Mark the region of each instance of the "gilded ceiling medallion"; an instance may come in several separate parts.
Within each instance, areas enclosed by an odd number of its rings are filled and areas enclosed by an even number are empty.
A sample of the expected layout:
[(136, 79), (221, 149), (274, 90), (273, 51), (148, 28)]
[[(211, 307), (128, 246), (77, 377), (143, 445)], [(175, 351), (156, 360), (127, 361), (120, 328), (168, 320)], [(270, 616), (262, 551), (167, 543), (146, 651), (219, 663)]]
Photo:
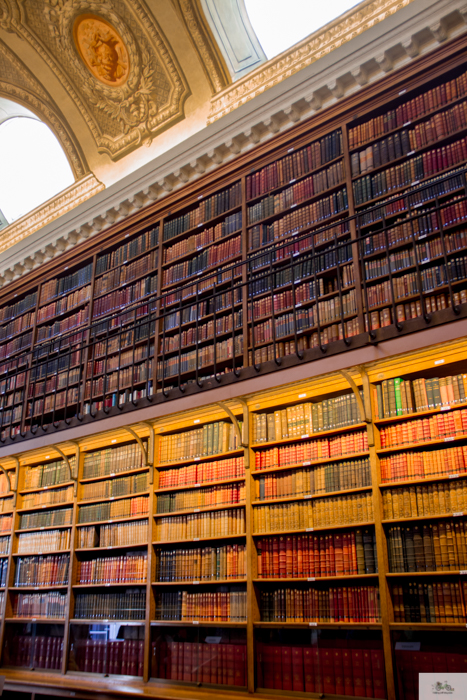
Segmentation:
[(113, 87), (119, 87), (125, 83), (129, 75), (130, 63), (127, 48), (115, 28), (102, 18), (94, 15), (87, 14), (78, 16), (74, 23), (73, 32), (75, 44), (84, 63), (95, 78), (104, 84)]

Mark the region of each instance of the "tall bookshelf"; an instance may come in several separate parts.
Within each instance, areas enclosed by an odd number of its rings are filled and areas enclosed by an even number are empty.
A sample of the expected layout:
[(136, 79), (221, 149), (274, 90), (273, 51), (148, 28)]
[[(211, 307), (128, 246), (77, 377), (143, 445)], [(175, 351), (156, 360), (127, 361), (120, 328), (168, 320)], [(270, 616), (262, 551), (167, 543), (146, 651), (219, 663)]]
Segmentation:
[(2, 672), (8, 682), (53, 684), (59, 676), (71, 690), (92, 680), (94, 687), (110, 693), (113, 681), (124, 679), (150, 696), (173, 692), (172, 685), (196, 698), (197, 688), (300, 697), (300, 693), (413, 700), (419, 671), (455, 671), (465, 669), (466, 586), (467, 359), (461, 339), (307, 380), (254, 392), (243, 400), (205, 406), (149, 421), (22, 454), (1, 462), (11, 481), (1, 474), (0, 548)]
[(277, 369), (451, 321), (467, 315), (466, 264), (466, 158), (467, 66), (461, 37), (374, 84), (276, 138), (122, 222), (7, 286), (0, 302), (0, 441), (7, 443), (158, 403), (219, 384), (224, 385)]

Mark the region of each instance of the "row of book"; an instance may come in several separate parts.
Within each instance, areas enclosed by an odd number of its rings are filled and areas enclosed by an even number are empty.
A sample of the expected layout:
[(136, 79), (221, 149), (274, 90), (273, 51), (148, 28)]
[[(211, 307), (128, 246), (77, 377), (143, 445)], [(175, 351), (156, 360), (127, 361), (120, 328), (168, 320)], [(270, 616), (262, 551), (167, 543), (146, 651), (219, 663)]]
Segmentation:
[(381, 428), (380, 433), (381, 448), (383, 449), (407, 444), (439, 441), (447, 437), (458, 437), (467, 434), (467, 409), (455, 410), (438, 414), (425, 418), (401, 422), (396, 424)]
[(89, 284), (92, 278), (93, 264), (90, 263), (70, 274), (44, 282), (41, 286), (40, 300), (39, 305), (41, 306), (52, 298), (66, 294), (79, 287)]
[(404, 129), (400, 132), (397, 132), (379, 141), (374, 142), (361, 151), (355, 152), (351, 155), (351, 172), (353, 177), (363, 174), (402, 157), (415, 149), (411, 144), (410, 131)]
[(193, 297), (198, 297), (198, 295), (228, 281), (234, 290), (236, 284), (238, 290), (240, 288), (242, 273), (242, 265), (235, 266), (227, 264), (218, 266), (209, 274), (197, 276), (196, 280), (190, 284), (179, 285), (168, 292), (162, 294), (160, 304), (162, 308), (177, 304), (181, 306), (180, 301), (190, 299), (193, 304)]
[(214, 296), (207, 299), (200, 300), (195, 304), (187, 305), (180, 311), (164, 314), (162, 312), (164, 329), (167, 331), (178, 328), (182, 325), (199, 320), (214, 313), (227, 309), (231, 310), (233, 306), (240, 304), (242, 300), (241, 288), (237, 287), (232, 291), (218, 293)]
[(328, 642), (329, 646), (294, 646), (257, 642), (256, 661), (258, 687), (267, 689), (324, 694), (336, 694), (342, 696), (377, 698), (386, 698), (385, 669), (383, 650), (379, 648), (359, 648), (362, 642), (349, 640), (345, 646), (331, 646), (332, 642)]
[(105, 360), (96, 360), (87, 364), (88, 375), (97, 375), (107, 373), (124, 367), (128, 367), (132, 365), (152, 357), (154, 353), (154, 343), (150, 342), (132, 348), (123, 352), (119, 351), (114, 354), (106, 356)]
[(77, 291), (71, 293), (66, 296), (62, 296), (59, 300), (40, 308), (37, 313), (37, 322), (38, 324), (49, 320), (55, 316), (63, 314), (76, 307), (89, 301), (91, 293), (91, 285), (79, 288)]
[(467, 373), (458, 375), (429, 379), (422, 378), (413, 380), (398, 378), (386, 380), (376, 386), (375, 405), (376, 418), (380, 419), (452, 406), (466, 401), (467, 391)]
[(155, 610), (155, 620), (172, 620), (205, 622), (212, 621), (217, 623), (226, 622), (245, 622), (247, 617), (247, 596), (246, 591), (224, 591), (200, 593), (190, 593), (186, 591), (164, 592), (156, 593)]
[(187, 231), (192, 228), (196, 227), (225, 212), (241, 205), (242, 200), (241, 183), (237, 182), (228, 188), (201, 200), (198, 204), (185, 214), (174, 217), (173, 219), (164, 221), (163, 234), (163, 240), (164, 242)]
[[(284, 259), (283, 250), (279, 246), (270, 247), (260, 254), (250, 255), (249, 260), (250, 269), (254, 271), (264, 267), (268, 269), (263, 271), (263, 275), (270, 283), (274, 278), (278, 287), (289, 283), (293, 280), (297, 281), (335, 269), (336, 276), (341, 270), (337, 268), (353, 261), (352, 248), (350, 244), (345, 241), (331, 244), (317, 253), (313, 251), (303, 254), (300, 259), (291, 263), (288, 268), (278, 270), (271, 279), (273, 272), (271, 268), (275, 263), (280, 262)], [(340, 283), (343, 284), (343, 278)]]
[(180, 461), (192, 461), (198, 458), (236, 450), (240, 447), (237, 434), (232, 423), (219, 421), (212, 423), (206, 424), (199, 428), (171, 435), (161, 435), (160, 442), (159, 463), (163, 464)]
[(73, 651), (69, 663), (70, 670), (76, 670), (86, 673), (94, 673), (108, 675), (116, 675), (143, 676), (144, 660), (144, 640), (137, 639), (111, 640), (77, 639), (73, 646)]
[(328, 527), (372, 522), (374, 517), (371, 493), (364, 493), (325, 499), (319, 498), (313, 500), (298, 501), (290, 503), (262, 506), (254, 508), (254, 530), (256, 534), (302, 529), (312, 529), (316, 527)]
[(115, 478), (103, 481), (97, 481), (81, 485), (81, 500), (116, 497), (146, 491), (148, 487), (148, 473), (146, 473), (132, 475), (127, 477)]
[[(368, 281), (387, 276), (391, 273), (397, 272), (410, 267), (415, 266), (416, 262), (415, 251), (411, 248), (406, 248), (391, 254), (384, 258), (379, 258), (364, 262), (364, 278)], [(417, 261), (426, 262), (431, 258), (424, 258), (423, 254), (420, 255), (420, 246), (417, 246)]]
[[(368, 438), (366, 430), (362, 431), (355, 431), (329, 438), (309, 440), (281, 447), (275, 447), (267, 449), (255, 450), (255, 471), (259, 471), (294, 466), (306, 466), (312, 462), (319, 462), (339, 457), (346, 457), (354, 454), (368, 451)], [(256, 414), (264, 416), (272, 414)]]
[(94, 297), (97, 297), (123, 285), (137, 278), (157, 270), (158, 264), (158, 252), (154, 251), (128, 264), (123, 264), (96, 278), (94, 290)]
[(12, 611), (12, 616), (19, 618), (31, 618), (61, 619), (65, 618), (68, 608), (67, 594), (51, 591), (41, 593), (20, 593), (11, 595)]
[(83, 527), (78, 529), (77, 547), (81, 549), (119, 547), (147, 542), (148, 530), (148, 521), (146, 519), (123, 523), (109, 524), (97, 526)]
[[(387, 308), (380, 311), (372, 311), (369, 316), (370, 320), (370, 324), (368, 324), (368, 315), (365, 315), (365, 324), (367, 331), (369, 327), (373, 330), (385, 327), (397, 322), (402, 322), (422, 316), (424, 313), (431, 314), (442, 309), (447, 309), (450, 305), (450, 301), (449, 296), (443, 294), (439, 295), (426, 297), (423, 300), (425, 311), (422, 311), (422, 305), (420, 300), (404, 304), (397, 304), (395, 308), (395, 316), (392, 308)], [(453, 304), (457, 306), (462, 303), (467, 303), (467, 294), (466, 290), (452, 293), (452, 298)]]
[(64, 637), (58, 636), (31, 636), (15, 634), (12, 639), (10, 644), (5, 647), (5, 665), (31, 668), (50, 669), (58, 670), (62, 667)]
[(75, 619), (107, 620), (144, 620), (146, 609), (146, 591), (143, 589), (126, 589), (125, 591), (113, 593), (77, 593), (75, 599), (75, 604), (74, 615)]
[[(236, 331), (243, 326), (243, 313), (241, 309), (233, 314), (230, 313), (224, 316), (216, 316), (216, 318), (197, 326), (193, 326), (180, 334), (172, 335), (165, 335), (161, 342), (160, 353), (164, 354), (177, 351), (180, 347), (184, 348), (189, 345), (193, 345), (212, 338), (216, 338), (220, 335), (224, 335), (232, 332), (232, 317), (234, 321)], [(180, 335), (181, 337), (181, 346), (180, 343)]]
[(61, 392), (56, 392), (44, 398), (39, 398), (27, 403), (26, 418), (41, 416), (45, 413), (54, 413), (59, 410), (64, 408), (71, 409), (73, 415), (75, 415), (77, 410), (77, 404), (79, 401), (79, 391), (78, 387), (73, 387)]
[(46, 510), (42, 510), (38, 512), (24, 513), (20, 515), (19, 526), (19, 530), (23, 530), (66, 525), (71, 525), (73, 517), (73, 508), (60, 508), (62, 509)]
[(368, 459), (362, 459), (329, 464), (311, 469), (307, 468), (292, 470), (287, 470), (285, 474), (276, 474), (260, 477), (255, 480), (255, 495), (257, 500), (263, 500), (301, 496), (348, 490), (371, 486), (371, 479), (370, 464)]
[(459, 99), (467, 94), (467, 74), (463, 74), (456, 78), (441, 84), (409, 100), (403, 101), (399, 106), (350, 129), (348, 133), (349, 143), (349, 148), (353, 149), (361, 145), (366, 141), (381, 137), (385, 133), (404, 126), (409, 122), (420, 118), (446, 105), (450, 102)]
[(17, 553), (21, 554), (54, 552), (69, 549), (71, 540), (71, 532), (69, 528), (65, 528), (61, 530), (55, 530), (39, 531), (31, 533), (19, 533), (17, 543)]
[(201, 488), (194, 490), (184, 491), (167, 494), (161, 494), (157, 495), (156, 514), (167, 513), (184, 510), (188, 510), (213, 506), (230, 505), (244, 503), (246, 495), (246, 488), (244, 483), (233, 483), (223, 486)]
[(44, 381), (39, 381), (34, 383), (29, 383), (28, 390), (28, 398), (36, 397), (46, 393), (48, 394), (72, 385), (77, 383), (81, 380), (82, 374), (81, 367), (77, 366), (52, 377)]
[(343, 151), (342, 132), (340, 128), (318, 140), (279, 159), (250, 175), (246, 179), (246, 196), (248, 200), (259, 196), (269, 191), (288, 184), (292, 181), (303, 176), (342, 155)]
[(233, 644), (219, 643), (209, 643), (178, 642), (168, 639), (168, 641), (160, 640), (152, 642), (151, 669), (151, 678), (168, 679), (178, 681), (195, 682), (199, 685), (209, 684), (235, 686), (246, 686), (247, 662), (246, 645), (242, 643)]
[(11, 321), (6, 325), (0, 327), (0, 340), (4, 340), (16, 334), (27, 330), (33, 326), (34, 322), (34, 313), (28, 313), (15, 319)]
[(147, 250), (155, 247), (158, 243), (159, 226), (157, 226), (143, 233), (134, 238), (119, 245), (113, 252), (109, 253), (100, 254), (97, 259), (96, 268), (96, 276), (101, 274), (112, 268), (122, 264), (138, 256)]
[(353, 185), (354, 202), (358, 206), (398, 189), (416, 184), (434, 174), (451, 168), (467, 159), (467, 142), (465, 138), (451, 144), (425, 152), (421, 155), (406, 159), (400, 164), (393, 166), (374, 175), (364, 177), (355, 181)]
[[(122, 406), (130, 401), (136, 401), (142, 398), (153, 395), (153, 385), (151, 380), (143, 386), (139, 388), (128, 387), (119, 392), (105, 393), (105, 398), (102, 400), (85, 401), (83, 405), (83, 412), (86, 416), (90, 414), (94, 416), (99, 411), (117, 406)], [(98, 385), (102, 396), (103, 384)]]
[(460, 221), (464, 221), (467, 217), (467, 204), (465, 198), (461, 195), (452, 197), (447, 204), (440, 209), (440, 213), (441, 221), (444, 227), (458, 224)]
[(382, 499), (384, 519), (398, 519), (467, 512), (467, 480), (456, 480), (451, 481), (424, 485), (410, 486), (397, 489), (384, 489), (382, 493)]
[(167, 264), (180, 257), (193, 253), (226, 237), (242, 229), (242, 212), (240, 211), (226, 217), (224, 221), (220, 222), (212, 227), (203, 229), (201, 232), (180, 240), (175, 244), (164, 249), (163, 264)]
[(204, 346), (197, 346), (195, 350), (182, 353), (174, 357), (166, 358), (162, 361), (158, 362), (158, 379), (167, 378), (179, 374), (190, 372), (222, 362), (243, 355), (243, 335), (236, 335), (234, 341), (231, 336), (225, 340)]
[(0, 554), (7, 554), (9, 553), (10, 543), (10, 537), (8, 536), (6, 537), (0, 537)]
[[(155, 273), (146, 277), (131, 285), (119, 289), (99, 298), (94, 300), (92, 318), (95, 319), (133, 303), (150, 294), (157, 292), (157, 274)], [(137, 310), (134, 310), (131, 314), (135, 314)]]
[(111, 557), (99, 557), (94, 559), (78, 562), (77, 579), (77, 583), (82, 584), (90, 584), (134, 583), (145, 583), (147, 578), (147, 553), (129, 552), (127, 554)]
[(11, 341), (0, 346), (0, 360), (8, 358), (13, 354), (21, 350), (30, 348), (32, 339), (32, 330), (22, 335), (16, 337)]
[(359, 586), (332, 587), (328, 589), (309, 588), (307, 589), (279, 588), (272, 590), (261, 590), (260, 605), (261, 620), (265, 622), (334, 622), (349, 623), (356, 622), (379, 623), (381, 619), (379, 591), (376, 586), (363, 585)]
[(462, 102), (447, 110), (439, 112), (426, 121), (419, 122), (413, 128), (399, 132), (369, 146), (363, 151), (352, 154), (352, 175), (358, 175), (402, 157), (409, 153), (423, 148), (461, 130), (466, 121), (467, 113), (467, 102)]
[(467, 656), (461, 653), (445, 652), (435, 647), (435, 650), (427, 650), (426, 644), (421, 644), (421, 651), (403, 650), (395, 649), (395, 659), (397, 671), (397, 682), (400, 700), (419, 700), (419, 673), (434, 673), (442, 675), (447, 672), (452, 673), (464, 673), (467, 666)]
[(241, 544), (231, 544), (222, 546), (186, 549), (160, 550), (157, 555), (155, 581), (160, 582), (187, 581), (196, 581), (200, 582), (233, 579), (246, 578), (246, 546)]
[(67, 486), (67, 487), (40, 491), (24, 494), (22, 497), (21, 508), (25, 509), (71, 502), (73, 499), (73, 486)]
[[(270, 316), (279, 312), (299, 307), (316, 299), (313, 292), (315, 288), (314, 281), (301, 285), (294, 290), (290, 289), (272, 296), (264, 297), (253, 302), (248, 315), (248, 320), (255, 322), (265, 316)], [(351, 292), (350, 296), (342, 297), (342, 305), (340, 309), (337, 296), (325, 302), (318, 302), (318, 309), (315, 314), (316, 307), (308, 311), (307, 323), (314, 325), (316, 321), (315, 316), (319, 315), (320, 322), (325, 323), (343, 314), (345, 316), (351, 314), (355, 308), (354, 297), (355, 293)], [(295, 323), (298, 329), (302, 327), (300, 314), (295, 312)], [(330, 293), (340, 291), (335, 288), (338, 283), (330, 285), (334, 288)], [(351, 286), (347, 281), (343, 280), (343, 287)], [(348, 265), (344, 270), (351, 269)]]
[(10, 487), (15, 490), (16, 484), (16, 471), (11, 469), (8, 473), (10, 485), (7, 480), (6, 474), (2, 473), (0, 475), (0, 497), (10, 492)]
[(189, 465), (185, 467), (180, 467), (173, 469), (164, 469), (159, 472), (159, 488), (162, 489), (193, 485), (194, 486), (200, 486), (207, 483), (221, 481), (229, 479), (241, 478), (245, 476), (244, 456), (240, 456), (209, 462), (200, 462)]
[(382, 481), (386, 482), (417, 479), (424, 479), (453, 474), (459, 474), (467, 472), (467, 446), (453, 447), (447, 449), (422, 452), (402, 452), (386, 457), (381, 457), (380, 464)]
[(467, 270), (465, 256), (449, 260), (446, 265), (442, 264), (408, 273), (379, 284), (367, 286), (366, 295), (368, 306), (370, 308), (402, 299), (433, 291), (444, 286), (448, 286), (449, 282), (461, 281), (467, 276)]
[(247, 210), (248, 216), (248, 226), (263, 219), (268, 218), (317, 195), (342, 183), (345, 177), (344, 164), (341, 159), (338, 162), (323, 170), (311, 176), (304, 178), (297, 183), (275, 194), (271, 194), (252, 205), (248, 206)]
[(62, 586), (68, 584), (69, 564), (69, 555), (49, 555), (42, 557), (35, 556), (31, 557), (17, 557), (16, 562), (14, 580), (14, 586), (49, 586), (53, 585)]
[[(362, 253), (362, 257), (375, 254), (381, 251), (386, 251), (394, 247), (408, 243), (413, 244), (414, 240), (419, 241), (425, 238), (429, 235), (439, 231), (439, 222), (437, 212), (418, 208), (414, 212), (401, 217), (394, 226), (383, 231), (374, 232), (372, 231), (360, 233), (360, 249)], [(453, 245), (452, 251), (448, 241), (457, 241), (456, 236), (461, 234), (454, 233), (450, 234), (445, 233), (444, 240), (447, 249), (451, 252), (459, 248), (464, 247), (464, 245)]]
[(438, 583), (404, 582), (392, 585), (392, 597), (395, 622), (420, 623), (465, 623), (467, 620), (462, 600), (467, 594), (467, 583), (462, 583), (462, 593), (460, 583), (446, 581)]
[(462, 241), (464, 231), (445, 237), (444, 241), (439, 237), (415, 246), (416, 256), (413, 249), (408, 249), (389, 255), (389, 263), (385, 260), (372, 261), (371, 264), (365, 261), (365, 273), (367, 279), (372, 279), (379, 276), (387, 275), (389, 271), (394, 272), (398, 271), (406, 267), (414, 266), (417, 260), (419, 264), (425, 264), (433, 259), (458, 250), (464, 250), (467, 246), (467, 241)]
[(226, 510), (204, 513), (196, 513), (191, 515), (164, 517), (157, 521), (156, 534), (156, 541), (196, 540), (208, 538), (220, 538), (224, 536), (241, 535), (245, 533), (245, 508), (234, 508)]
[(447, 520), (446, 522), (432, 523), (423, 525), (397, 526), (389, 528), (387, 535), (390, 572), (456, 571), (467, 569), (467, 525), (464, 520), (452, 521)]
[(209, 247), (188, 260), (175, 264), (163, 270), (163, 276), (162, 285), (165, 287), (187, 279), (195, 275), (199, 275), (209, 268), (233, 259), (241, 255), (241, 236), (236, 236), (218, 244)]
[[(341, 428), (358, 424), (361, 420), (355, 395), (352, 393), (312, 403), (304, 403), (284, 409), (277, 410), (273, 413), (253, 413), (253, 443), (268, 442), (300, 437), (305, 438), (312, 434)], [(355, 451), (364, 451), (368, 446), (358, 449), (360, 445), (355, 445), (355, 441), (364, 443), (367, 433), (363, 431), (359, 433), (350, 433), (346, 436), (339, 436), (337, 441), (328, 439), (302, 443), (304, 450), (303, 460), (331, 457)], [(288, 464), (286, 450), (281, 450), (279, 454), (286, 459), (277, 462), (278, 466)], [(341, 444), (342, 452), (332, 450), (331, 445), (335, 446)], [(319, 452), (313, 457), (315, 448)], [(302, 461), (299, 457), (294, 463)], [(285, 449), (293, 449), (293, 445)], [(266, 454), (263, 450), (260, 454)]]
[[(267, 243), (271, 243), (292, 235), (298, 235), (306, 229), (325, 220), (347, 211), (348, 207), (347, 189), (345, 188), (326, 197), (321, 198), (317, 201), (295, 209), (291, 212), (269, 224), (256, 225), (255, 229), (250, 234), (250, 243), (259, 239), (263, 245)], [(249, 245), (253, 251), (253, 245)], [(267, 264), (263, 261), (262, 265)]]
[[(241, 328), (243, 324), (243, 313), (241, 309), (233, 314), (228, 314), (211, 320), (204, 324), (192, 327), (186, 330), (181, 333), (181, 348), (196, 344), (211, 339), (227, 333), (232, 332), (232, 319), (234, 319), (234, 326), (236, 330)], [(160, 348), (160, 353), (166, 354), (171, 352), (178, 351), (180, 347), (180, 334), (165, 336), (162, 341)]]
[(0, 308), (0, 322), (8, 321), (36, 307), (37, 299), (37, 291), (27, 295), (23, 298), (9, 305), (5, 305)]
[[(307, 251), (315, 253), (316, 249), (327, 243), (334, 243), (334, 247), (339, 247), (339, 243), (345, 234), (349, 234), (347, 221), (333, 225), (329, 225), (322, 229), (312, 231), (297, 237), (288, 242), (276, 247), (274, 254), (274, 261), (289, 260), (299, 257)], [(271, 242), (271, 231), (267, 225), (252, 226), (248, 231), (249, 250), (253, 251)], [(293, 278), (298, 279), (296, 272), (297, 264), (294, 264), (291, 268), (270, 273), (266, 276), (261, 276), (259, 280), (270, 280), (274, 287), (273, 279), (276, 279), (276, 286), (280, 286), (277, 275), (283, 274), (289, 276), (288, 283)], [(264, 285), (256, 287), (255, 276), (249, 275), (250, 280), (249, 287), (252, 293), (260, 293), (270, 288)], [(286, 284), (285, 279), (281, 284)]]
[(67, 317), (61, 320), (57, 320), (53, 324), (40, 326), (37, 330), (36, 342), (38, 342), (55, 337), (56, 336), (65, 334), (74, 329), (88, 322), (89, 318), (89, 304), (78, 312)]
[[(143, 468), (143, 456), (140, 447), (136, 442), (130, 444), (108, 448), (94, 452), (86, 453), (84, 457), (83, 474), (82, 479), (89, 479), (99, 477), (112, 476), (117, 473)], [(147, 444), (143, 439), (143, 445)]]
[(257, 554), (258, 578), (313, 578), (339, 576), (372, 574), (377, 573), (376, 542), (374, 529), (357, 529), (348, 532), (320, 535), (291, 535), (259, 539), (257, 543)]
[(147, 496), (138, 497), (83, 506), (79, 507), (78, 522), (82, 523), (115, 519), (145, 515), (149, 512), (149, 500)]

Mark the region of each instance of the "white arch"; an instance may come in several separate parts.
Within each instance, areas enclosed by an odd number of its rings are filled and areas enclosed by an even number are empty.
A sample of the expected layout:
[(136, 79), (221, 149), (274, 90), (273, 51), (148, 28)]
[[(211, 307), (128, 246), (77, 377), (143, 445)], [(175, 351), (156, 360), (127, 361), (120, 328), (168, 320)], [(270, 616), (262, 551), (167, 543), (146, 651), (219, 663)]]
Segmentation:
[(58, 141), (50, 128), (31, 112), (22, 106), (0, 97), (0, 208), (7, 222), (11, 223), (29, 212), (74, 183), (74, 177), (66, 156)]

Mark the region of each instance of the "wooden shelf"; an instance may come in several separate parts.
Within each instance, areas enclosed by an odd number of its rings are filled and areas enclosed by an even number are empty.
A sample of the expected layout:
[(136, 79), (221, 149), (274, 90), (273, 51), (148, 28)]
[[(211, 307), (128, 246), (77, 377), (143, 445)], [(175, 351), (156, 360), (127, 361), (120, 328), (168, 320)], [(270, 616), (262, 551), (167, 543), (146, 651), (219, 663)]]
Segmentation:
[(77, 501), (77, 505), (83, 507), (81, 506), (91, 505), (97, 503), (102, 503), (116, 501), (131, 498), (145, 496), (149, 496), (149, 492), (147, 489), (143, 491), (115, 496), (111, 496)]
[(466, 630), (466, 623), (415, 623), (411, 622), (409, 623), (389, 623), (390, 629), (394, 631), (398, 630), (405, 631), (409, 630), (420, 631), (451, 631)]
[(190, 544), (194, 542), (209, 542), (236, 539), (242, 538), (242, 539), (246, 538), (246, 533), (241, 533), (243, 534), (227, 535), (220, 534), (215, 537), (195, 538), (187, 539), (171, 540), (153, 541), (153, 546), (158, 547), (169, 545), (178, 544)]
[[(283, 438), (277, 441), (269, 441), (254, 443), (250, 446), (254, 449), (279, 446), (280, 445), (293, 443), (308, 439), (320, 438), (351, 431), (366, 428), (366, 423), (357, 423), (355, 424), (342, 427), (337, 427), (330, 430), (310, 433), (295, 437), (287, 438)], [(341, 459), (342, 457), (331, 458), (334, 459)], [(346, 455), (347, 458), (354, 455)], [(368, 452), (363, 453), (368, 455)]]
[(246, 507), (246, 501), (241, 501), (241, 502), (230, 504), (224, 504), (220, 505), (186, 509), (187, 510), (179, 510), (171, 512), (159, 513), (154, 513), (154, 518), (159, 518), (171, 516), (186, 515), (197, 513), (210, 512), (221, 510), (233, 509), (237, 508)]
[(467, 439), (467, 433), (462, 435), (445, 437), (434, 440), (412, 443), (408, 443), (377, 450), (377, 453), (384, 455), (390, 453), (409, 450), (418, 449), (435, 446), (438, 446), (451, 443), (456, 443), (459, 441)]
[(150, 624), (153, 626), (161, 627), (165, 626), (180, 627), (189, 627), (193, 626), (208, 627), (217, 627), (246, 628), (248, 622), (233, 622), (216, 620), (210, 621), (201, 620), (197, 621), (185, 621), (163, 620), (152, 620)]
[(74, 618), (70, 619), (70, 624), (79, 625), (93, 625), (110, 624), (108, 623), (115, 624), (134, 625), (141, 626), (145, 625), (145, 622), (141, 620), (116, 619), (110, 618), (99, 618), (94, 618), (87, 619), (81, 618)]
[(379, 630), (383, 627), (381, 623), (360, 622), (284, 622), (254, 622), (253, 625), (256, 628), (288, 628), (307, 629), (315, 627), (323, 629), (358, 629)]
[(324, 582), (333, 582), (343, 580), (354, 580), (358, 582), (358, 580), (373, 579), (378, 578), (378, 573), (374, 573), (372, 574), (344, 574), (337, 576), (327, 576), (305, 577), (287, 577), (283, 578), (281, 577), (269, 578), (265, 577), (257, 578), (253, 578), (253, 583), (259, 584), (268, 583), (276, 584), (279, 583), (284, 583), (288, 584), (293, 583)]
[(247, 577), (244, 578), (221, 579), (217, 580), (204, 580), (202, 579), (198, 581), (191, 580), (189, 581), (184, 580), (170, 581), (171, 582), (160, 581), (152, 582), (152, 586), (160, 587), (171, 586), (175, 586), (179, 588), (187, 586), (207, 586), (205, 585), (214, 586), (219, 585), (242, 584), (247, 584)]
[(270, 474), (293, 469), (300, 469), (304, 467), (311, 467), (325, 465), (344, 460), (345, 461), (352, 459), (356, 459), (364, 457), (369, 457), (369, 451), (363, 451), (365, 452), (348, 453), (338, 456), (307, 461), (298, 463), (267, 468), (267, 469), (252, 470), (251, 475), (255, 477), (260, 477), (265, 474)]
[(175, 491), (194, 490), (194, 489), (205, 488), (221, 485), (224, 485), (234, 483), (240, 483), (245, 482), (245, 477), (233, 477), (221, 480), (215, 481), (210, 481), (184, 485), (160, 488), (154, 490), (154, 494), (158, 494), (171, 493)]
[(111, 550), (134, 549), (140, 549), (147, 548), (148, 544), (147, 542), (138, 544), (134, 543), (123, 545), (117, 545), (101, 546), (89, 548), (81, 548), (77, 547), (75, 550), (75, 554), (86, 553), (103, 552)]
[(420, 478), (408, 479), (397, 481), (384, 482), (379, 484), (379, 488), (385, 488), (401, 486), (423, 484), (431, 483), (441, 481), (439, 482), (447, 481), (460, 478), (467, 478), (467, 472), (463, 472), (459, 473), (455, 473), (447, 475), (445, 474), (441, 474), (437, 476), (432, 476), (425, 478)]
[(116, 478), (128, 476), (144, 472), (148, 472), (149, 468), (146, 466), (144, 467), (135, 468), (124, 471), (114, 472), (104, 475), (92, 477), (84, 478), (80, 479), (80, 484), (92, 483), (93, 482), (113, 479)]
[[(173, 462), (164, 462), (159, 464), (158, 467), (159, 469), (179, 466), (185, 464), (192, 464), (197, 462), (212, 461), (218, 461), (224, 458), (236, 457), (244, 455), (244, 451), (242, 447), (242, 449), (238, 449), (228, 452), (218, 453), (210, 455), (206, 455), (194, 457), (187, 459), (182, 459), (178, 461)], [(202, 427), (201, 422), (198, 427)], [(170, 376), (167, 380), (170, 380)]]
[(251, 505), (256, 506), (286, 502), (290, 502), (302, 500), (313, 500), (319, 498), (324, 498), (363, 492), (368, 492), (372, 490), (371, 485), (366, 487), (362, 487), (334, 492), (317, 493), (293, 496), (285, 497), (280, 497), (272, 499), (254, 500)]
[(147, 581), (130, 581), (126, 582), (99, 582), (77, 583), (72, 585), (72, 589), (83, 590), (102, 588), (123, 588), (142, 587), (147, 585)]
[(39, 617), (13, 617), (5, 618), (5, 622), (12, 623), (29, 623), (50, 624), (63, 624), (67, 621), (63, 617), (51, 618), (42, 617), (38, 616)]
[(338, 524), (300, 529), (295, 530), (271, 531), (260, 533), (253, 532), (252, 537), (259, 537), (274, 536), (300, 534), (311, 532), (327, 531), (339, 529), (358, 528), (374, 526), (374, 520), (373, 522), (369, 522), (345, 524)]
[(432, 515), (428, 515), (414, 516), (407, 518), (402, 517), (393, 519), (383, 519), (382, 524), (404, 523), (407, 522), (431, 521), (434, 519), (441, 519), (461, 517), (467, 515), (467, 511), (466, 513), (449, 513)]
[(394, 422), (406, 421), (421, 418), (427, 417), (448, 411), (459, 409), (467, 408), (467, 402), (459, 403), (448, 404), (435, 408), (424, 410), (419, 412), (411, 413), (399, 416), (395, 416), (384, 418), (375, 418), (374, 423), (379, 426), (380, 425), (390, 424)]
[(148, 512), (144, 514), (124, 517), (119, 517), (111, 519), (101, 520), (97, 521), (81, 522), (77, 523), (75, 527), (84, 527), (107, 524), (111, 524), (121, 522), (133, 521), (138, 520), (148, 519), (149, 515)]

